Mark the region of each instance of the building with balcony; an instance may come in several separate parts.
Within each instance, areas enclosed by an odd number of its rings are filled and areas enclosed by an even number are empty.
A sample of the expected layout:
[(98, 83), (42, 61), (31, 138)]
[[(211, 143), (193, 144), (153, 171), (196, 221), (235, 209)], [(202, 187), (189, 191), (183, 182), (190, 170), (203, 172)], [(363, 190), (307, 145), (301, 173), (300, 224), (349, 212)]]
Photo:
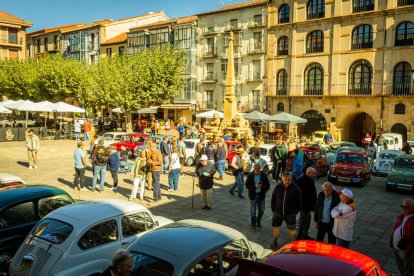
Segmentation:
[[(165, 119), (177, 120), (178, 118), (185, 117), (191, 122), (195, 110), (197, 86), (196, 75), (196, 44), (197, 16), (189, 16), (187, 17), (176, 18), (142, 26), (131, 28), (127, 36), (128, 45), (127, 54), (131, 56), (147, 49), (151, 49), (168, 45), (184, 50), (186, 55), (186, 64), (184, 72), (182, 76), (186, 82), (184, 90), (171, 99), (167, 99), (165, 103), (161, 105)], [(213, 81), (214, 77), (210, 76), (208, 81)]]
[(409, 0), (329, 1), (319, 0), (277, 0), (270, 3), (269, 10), (267, 65), (267, 77), (268, 85), (266, 105), (271, 112), (286, 111), (308, 119), (308, 123), (298, 127), (300, 132), (309, 136), (313, 131), (330, 129), (337, 139), (360, 142), (362, 135), (367, 132), (376, 133), (380, 131), (401, 133), (405, 138), (414, 139), (414, 81), (413, 77), (414, 59), (414, 2)]
[(101, 56), (104, 57), (110, 57), (115, 54), (119, 55), (121, 56), (126, 55), (127, 43), (127, 34), (128, 33), (124, 32), (102, 43), (101, 44)]
[(236, 83), (235, 92), (238, 99), (238, 109), (242, 112), (257, 110), (263, 111), (263, 106), (266, 84), (266, 60), (268, 13), (268, 1), (262, 0), (257, 0), (238, 4), (232, 4), (210, 12), (199, 14), (197, 53), (198, 58), (197, 67), (197, 78), (200, 84), (196, 100), (200, 103), (198, 109), (215, 109), (223, 112), (223, 104), (225, 93), (225, 82), (227, 70), (228, 40), (229, 32), (233, 31), (234, 41), (235, 75)]
[(135, 27), (169, 19), (163, 12), (149, 12), (148, 14), (117, 20), (110, 20), (108, 19), (95, 21), (91, 24), (84, 25), (73, 29), (62, 31), (62, 40), (61, 45), (63, 52), (63, 56), (77, 59), (83, 61), (85, 61), (89, 64), (98, 62), (100, 56), (103, 52), (100, 45), (120, 35), (129, 31), (129, 29)]
[(0, 60), (11, 59), (17, 59), (24, 60), (26, 57), (26, 28), (32, 27), (32, 24), (22, 19), (15, 16), (4, 11), (0, 10)]

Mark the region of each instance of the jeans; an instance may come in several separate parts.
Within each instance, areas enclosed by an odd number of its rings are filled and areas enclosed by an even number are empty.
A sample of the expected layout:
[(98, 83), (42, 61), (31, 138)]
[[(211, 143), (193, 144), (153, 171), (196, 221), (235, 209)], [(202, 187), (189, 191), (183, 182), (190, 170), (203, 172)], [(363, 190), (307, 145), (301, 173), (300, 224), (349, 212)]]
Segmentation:
[(79, 141), (80, 139), (80, 132), (75, 132), (75, 137), (76, 141)]
[(154, 201), (162, 200), (161, 199), (161, 194), (160, 183), (160, 179), (161, 171), (153, 171), (152, 174), (153, 182), (152, 188), (153, 186), (153, 193)]
[[(258, 192), (255, 196), (254, 200), (251, 200), (250, 210), (251, 218), (251, 226), (254, 227), (256, 226), (256, 222), (258, 224), (260, 223), (264, 213), (265, 207), (265, 199), (261, 199), (259, 194)], [(256, 209), (258, 210), (258, 214), (256, 218)]]
[(76, 168), (75, 166), (75, 172), (74, 185), (76, 186), (80, 189), (82, 189), (84, 184), (85, 168)]
[(326, 234), (328, 235), (328, 243), (331, 244), (335, 245), (336, 243), (336, 237), (332, 234), (333, 224), (329, 223), (325, 223), (321, 222), (322, 223), (318, 223), (318, 227), (316, 241), (318, 241), (323, 242)]
[(234, 191), (237, 186), (238, 188), (238, 195), (239, 197), (242, 196), (242, 192), (244, 180), (244, 176), (243, 172), (242, 172), (235, 175), (235, 183), (231, 189), (230, 188), (230, 192), (232, 192)]
[(275, 177), (276, 182), (278, 181), (280, 174), (284, 172), (286, 168), (286, 161), (281, 161), (283, 162), (277, 163), (277, 169)]
[(349, 250), (350, 242), (351, 241), (348, 241), (341, 239), (337, 237), (336, 238), (336, 245), (344, 248), (348, 248)]
[(116, 188), (118, 187), (118, 171), (114, 171), (110, 170), (111, 175), (113, 180), (113, 187)]
[(299, 226), (297, 237), (298, 240), (302, 239), (308, 236), (309, 228), (310, 228), (311, 216), (311, 212), (309, 211), (300, 211)]
[(100, 191), (103, 191), (104, 187), (106, 171), (106, 166), (99, 166), (95, 165), (94, 168), (94, 172), (92, 184), (92, 188), (95, 189), (96, 187), (98, 175), (100, 174)]
[(211, 207), (212, 205), (212, 188), (210, 189), (205, 190), (200, 188), (200, 191), (203, 203), (204, 206)]
[(219, 178), (223, 178), (224, 176), (225, 166), (225, 162), (227, 161), (223, 160), (218, 160), (217, 163), (217, 168), (219, 172)]
[(175, 189), (173, 190), (178, 190), (178, 184), (180, 173), (180, 169), (178, 168), (176, 169), (174, 169), (170, 170), (168, 177), (169, 184), (169, 188), (170, 190)]
[(170, 158), (170, 156), (164, 156), (163, 159), (162, 172), (165, 173), (168, 171), (169, 162)]
[(276, 180), (276, 176), (278, 167), (277, 161), (271, 161), (273, 162), (272, 173), (272, 179)]
[(399, 252), (400, 250), (393, 248), (394, 253), (398, 269), (399, 269), (401, 275), (404, 276), (410, 276), (414, 275), (414, 254), (411, 254), (411, 255), (407, 257), (407, 256), (403, 259), (400, 257)]
[(145, 176), (139, 175), (133, 180), (133, 188), (131, 192), (130, 198), (132, 199), (136, 198), (136, 196), (138, 192), (139, 186), (141, 186), (140, 193), (140, 198), (142, 201), (144, 197), (145, 185)]
[(91, 140), (90, 137), (90, 132), (86, 132), (85, 130), (84, 135), (84, 141), (90, 141)]
[(118, 172), (121, 173), (130, 173), (131, 171), (131, 169), (133, 164), (132, 162), (120, 161), (120, 168)]

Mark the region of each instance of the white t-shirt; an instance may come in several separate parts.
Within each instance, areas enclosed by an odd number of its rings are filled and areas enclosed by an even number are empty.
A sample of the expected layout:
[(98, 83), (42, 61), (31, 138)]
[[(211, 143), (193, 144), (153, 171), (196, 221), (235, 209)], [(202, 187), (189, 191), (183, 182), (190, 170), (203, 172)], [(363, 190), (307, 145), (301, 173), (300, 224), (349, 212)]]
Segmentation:
[(179, 157), (177, 153), (172, 153), (170, 158), (170, 162), (172, 162), (171, 165), (171, 169), (181, 169), (181, 167)]
[(81, 124), (77, 122), (77, 123), (74, 124), (74, 132), (81, 132)]

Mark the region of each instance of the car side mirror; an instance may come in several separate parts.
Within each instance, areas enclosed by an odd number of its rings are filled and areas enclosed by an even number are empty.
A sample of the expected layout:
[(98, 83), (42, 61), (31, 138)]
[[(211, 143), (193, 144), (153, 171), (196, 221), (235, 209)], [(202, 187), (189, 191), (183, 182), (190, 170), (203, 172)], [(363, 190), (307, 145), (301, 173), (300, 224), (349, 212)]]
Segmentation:
[(250, 254), (250, 259), (253, 260), (257, 260), (257, 253), (255, 251), (251, 251)]

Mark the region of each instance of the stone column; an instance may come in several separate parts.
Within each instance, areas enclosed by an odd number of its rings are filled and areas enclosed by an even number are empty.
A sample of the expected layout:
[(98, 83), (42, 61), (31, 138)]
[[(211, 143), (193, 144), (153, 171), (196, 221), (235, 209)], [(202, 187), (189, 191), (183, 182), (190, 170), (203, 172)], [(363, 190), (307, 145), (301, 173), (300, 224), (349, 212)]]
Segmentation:
[(234, 67), (234, 60), (233, 55), (234, 47), (233, 49), (234, 41), (233, 32), (229, 32), (229, 42), (227, 70), (225, 85), (226, 92), (223, 105), (224, 109), (224, 117), (222, 123), (222, 125), (226, 126), (230, 126), (233, 118), (235, 118), (237, 111), (237, 98), (235, 94), (235, 90)]

